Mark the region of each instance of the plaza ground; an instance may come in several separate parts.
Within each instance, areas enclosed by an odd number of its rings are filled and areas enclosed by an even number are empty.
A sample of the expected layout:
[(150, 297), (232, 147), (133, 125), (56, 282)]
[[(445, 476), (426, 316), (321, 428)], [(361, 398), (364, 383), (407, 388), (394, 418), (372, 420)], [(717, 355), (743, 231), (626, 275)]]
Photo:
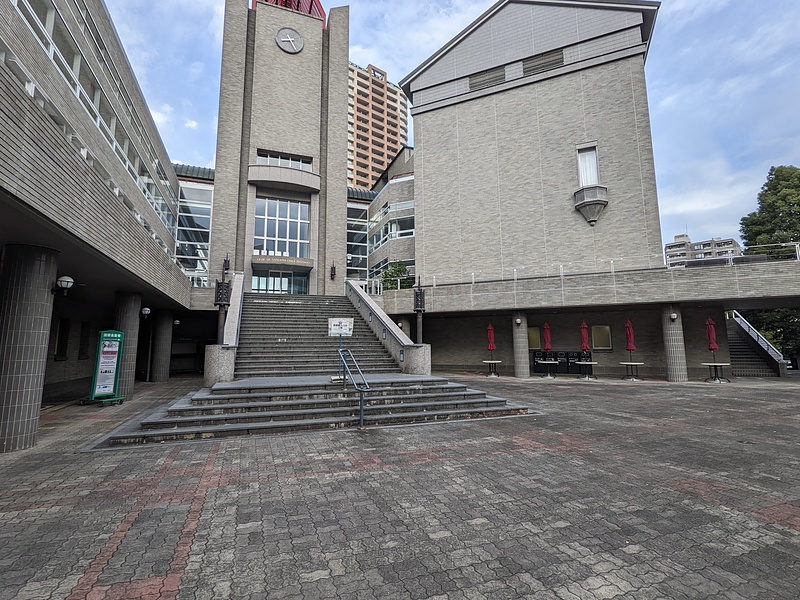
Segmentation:
[(730, 384), (600, 381), (487, 378), (477, 374), (452, 378), (530, 407), (530, 416), (357, 431), (330, 431), (105, 450), (84, 451), (95, 441), (136, 414), (200, 387), (200, 378), (177, 378), (163, 384), (137, 384), (135, 397), (116, 407), (62, 403), (43, 410), (37, 447), (0, 458), (0, 599), (17, 599), (381, 598), (534, 598), (538, 599), (655, 598), (797, 599), (800, 586), (800, 378), (735, 380)]

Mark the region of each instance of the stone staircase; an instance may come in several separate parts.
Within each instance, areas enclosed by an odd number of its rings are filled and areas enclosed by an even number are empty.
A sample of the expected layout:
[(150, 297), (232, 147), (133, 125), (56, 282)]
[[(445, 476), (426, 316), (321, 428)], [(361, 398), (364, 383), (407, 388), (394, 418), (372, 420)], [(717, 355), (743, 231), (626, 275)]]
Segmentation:
[(753, 348), (742, 329), (731, 319), (727, 319), (726, 324), (731, 366), (731, 374), (736, 377), (777, 377), (776, 373), (766, 360)]
[[(359, 393), (352, 385), (332, 382), (331, 376), (318, 376), (257, 378), (217, 384), (212, 389), (204, 389), (180, 399), (172, 405), (117, 430), (102, 444), (113, 446), (205, 439), (256, 434), (270, 434), (314, 430), (358, 427), (359, 423)], [(523, 415), (529, 412), (526, 407), (508, 404), (505, 399), (492, 397), (439, 377), (396, 374), (366, 375), (370, 388), (365, 394), (364, 426), (377, 426), (490, 417)]]
[(339, 337), (328, 337), (328, 318), (354, 318), (354, 336), (343, 338), (343, 347), (350, 350), (364, 373), (399, 373), (400, 369), (347, 297), (315, 296), (281, 296), (253, 293), (245, 293), (240, 328), (239, 346), (236, 355), (235, 378), (337, 374)]

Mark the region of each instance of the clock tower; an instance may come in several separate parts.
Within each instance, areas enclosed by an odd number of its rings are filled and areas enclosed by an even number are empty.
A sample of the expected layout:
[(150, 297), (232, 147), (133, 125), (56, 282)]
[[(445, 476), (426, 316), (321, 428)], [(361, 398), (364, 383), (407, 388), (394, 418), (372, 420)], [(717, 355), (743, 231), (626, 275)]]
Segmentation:
[(246, 0), (226, 0), (224, 29), (213, 220), (211, 236), (210, 279), (218, 278), (224, 259), (229, 256), (232, 269), (245, 274), (245, 290), (289, 294), (335, 295), (344, 293), (344, 278), (333, 276), (335, 265), (346, 265), (347, 126), (349, 15), (348, 7), (333, 9), (327, 17), (316, 0), (284, 0), (254, 2), (251, 9)]

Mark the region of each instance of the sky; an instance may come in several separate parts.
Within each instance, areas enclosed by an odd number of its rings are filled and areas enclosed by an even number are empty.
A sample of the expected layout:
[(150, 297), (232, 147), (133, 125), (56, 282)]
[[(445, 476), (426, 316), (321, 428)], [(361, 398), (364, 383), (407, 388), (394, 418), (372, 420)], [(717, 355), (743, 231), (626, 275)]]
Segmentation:
[[(688, 233), (694, 242), (715, 237), (740, 239), (739, 219), (757, 209), (757, 197), (772, 165), (800, 165), (800, 34), (800, 3), (795, 0), (662, 0), (646, 64), (646, 71), (663, 242), (671, 242), (675, 235)], [(105, 0), (172, 161), (214, 167), (224, 0)], [(494, 0), (350, 0), (350, 61), (365, 67), (370, 63), (386, 71), (390, 82), (398, 82), (494, 4)], [(322, 0), (325, 10), (347, 3)]]

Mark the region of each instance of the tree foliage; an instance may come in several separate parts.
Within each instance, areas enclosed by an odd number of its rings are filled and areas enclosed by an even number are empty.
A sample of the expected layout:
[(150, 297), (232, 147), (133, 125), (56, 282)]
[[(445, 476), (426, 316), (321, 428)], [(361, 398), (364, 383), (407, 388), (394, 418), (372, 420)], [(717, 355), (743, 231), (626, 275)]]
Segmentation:
[[(746, 246), (800, 242), (800, 169), (793, 166), (772, 167), (758, 197), (758, 209), (741, 219), (740, 224), (742, 239)], [(800, 357), (800, 310), (788, 308), (779, 309), (743, 311), (745, 318), (764, 335), (787, 357)]]
[(792, 166), (778, 166), (770, 169), (767, 179), (758, 196), (758, 209), (741, 219), (740, 227), (743, 243), (748, 246), (794, 242), (800, 242), (800, 168)]
[(409, 275), (408, 267), (402, 262), (396, 261), (387, 267), (380, 275), (384, 289), (394, 290), (398, 289), (398, 278), (400, 283), (400, 289), (407, 289), (413, 287), (414, 281), (413, 277)]

